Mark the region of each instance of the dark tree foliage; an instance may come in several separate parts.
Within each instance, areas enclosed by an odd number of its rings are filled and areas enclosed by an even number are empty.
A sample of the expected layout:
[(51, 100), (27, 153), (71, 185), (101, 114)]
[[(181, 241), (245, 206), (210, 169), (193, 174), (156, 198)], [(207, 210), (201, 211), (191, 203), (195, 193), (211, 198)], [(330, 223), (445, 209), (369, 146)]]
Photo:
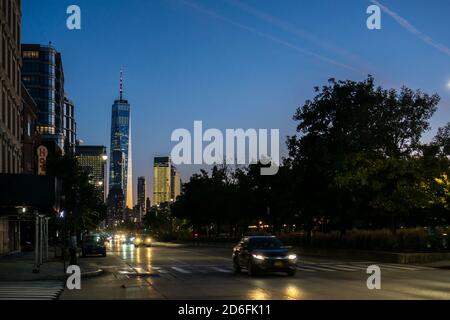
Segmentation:
[[(49, 157), (47, 168), (48, 174), (58, 177), (62, 182), (62, 193), (63, 199), (62, 204), (62, 208), (66, 214), (66, 226), (70, 231), (76, 227), (79, 231), (84, 230), (92, 230), (98, 227), (99, 223), (106, 218), (106, 207), (102, 200), (101, 192), (89, 181), (89, 176), (79, 165), (77, 161), (73, 156), (67, 155), (61, 157)], [(62, 220), (57, 223), (62, 224)]]
[(213, 230), (216, 234), (226, 231), (231, 235), (245, 233), (249, 225), (256, 225), (260, 220), (274, 227), (272, 232), (280, 232), (288, 226), (306, 231), (309, 236), (314, 229), (326, 232), (333, 230), (345, 231), (355, 227), (372, 229), (388, 227), (395, 231), (399, 226), (426, 225), (437, 219), (442, 222), (449, 220), (448, 202), (450, 194), (450, 183), (448, 179), (450, 164), (450, 124), (439, 130), (434, 140), (427, 144), (422, 142), (422, 136), (430, 127), (429, 121), (437, 109), (440, 97), (405, 88), (387, 90), (375, 86), (373, 77), (369, 77), (362, 82), (329, 80), (327, 85), (315, 88), (315, 97), (296, 110), (293, 118), (297, 123), (297, 135), (287, 137), (288, 155), (276, 176), (260, 176), (259, 165), (252, 165), (232, 171), (226, 167), (214, 167), (210, 174), (205, 171), (193, 176), (183, 187), (183, 194), (174, 205), (174, 215), (190, 221), (196, 230)]

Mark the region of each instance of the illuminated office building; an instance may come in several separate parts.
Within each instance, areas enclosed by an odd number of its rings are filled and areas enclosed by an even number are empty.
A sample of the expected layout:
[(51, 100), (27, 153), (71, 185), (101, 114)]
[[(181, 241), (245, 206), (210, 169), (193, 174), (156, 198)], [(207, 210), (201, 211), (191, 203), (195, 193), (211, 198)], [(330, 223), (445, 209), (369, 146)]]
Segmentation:
[[(111, 129), (110, 168), (109, 189), (110, 193), (114, 188), (116, 194), (120, 189), (123, 192), (124, 206), (129, 208), (133, 208), (132, 172), (132, 156), (131, 133), (131, 128), (130, 105), (127, 100), (123, 99), (123, 81), (122, 72), (121, 70), (120, 83), (120, 95), (119, 99), (114, 101), (112, 108)], [(123, 155), (123, 163), (122, 160), (122, 153)]]
[(76, 145), (76, 158), (79, 164), (85, 171), (89, 176), (89, 182), (95, 186), (100, 193), (103, 202), (105, 201), (106, 187), (106, 172), (107, 154), (105, 146), (81, 145)]
[(147, 196), (146, 185), (146, 178), (144, 177), (138, 177), (137, 194), (137, 204), (139, 211), (140, 209), (141, 214), (145, 214), (146, 210), (146, 200)]
[(162, 203), (169, 203), (171, 199), (171, 164), (170, 157), (154, 157), (153, 178), (153, 205), (159, 205)]
[(64, 120), (64, 73), (61, 55), (51, 44), (47, 45), (33, 44), (24, 44), (21, 46), (23, 63), (22, 72), (22, 82), (35, 102), (38, 108), (37, 130), (41, 137), (42, 141), (47, 143), (48, 147), (53, 151), (62, 153), (65, 151)]

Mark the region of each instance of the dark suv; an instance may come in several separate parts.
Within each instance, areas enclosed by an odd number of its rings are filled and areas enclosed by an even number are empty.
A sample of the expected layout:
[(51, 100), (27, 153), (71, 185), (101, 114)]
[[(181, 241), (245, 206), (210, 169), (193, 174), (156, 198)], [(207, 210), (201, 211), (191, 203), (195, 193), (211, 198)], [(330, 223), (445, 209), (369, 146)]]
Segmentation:
[(105, 243), (106, 239), (102, 236), (98, 235), (87, 235), (83, 237), (82, 246), (82, 256), (85, 257), (89, 254), (100, 254), (104, 257), (106, 257), (106, 247)]
[(290, 276), (294, 276), (296, 272), (297, 255), (289, 252), (288, 248), (284, 247), (281, 241), (274, 236), (249, 236), (241, 239), (241, 240), (234, 248), (232, 258), (235, 272), (240, 272), (242, 268), (247, 269), (249, 275), (253, 276), (259, 273), (266, 272), (285, 272)]

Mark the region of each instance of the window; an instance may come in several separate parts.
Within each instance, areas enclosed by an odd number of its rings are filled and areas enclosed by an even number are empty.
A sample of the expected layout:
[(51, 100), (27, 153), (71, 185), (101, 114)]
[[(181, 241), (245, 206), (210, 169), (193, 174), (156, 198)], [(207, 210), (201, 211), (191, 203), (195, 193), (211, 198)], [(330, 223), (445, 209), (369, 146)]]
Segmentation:
[(29, 119), (28, 117), (26, 133), (29, 138), (31, 135), (31, 128), (32, 126), (30, 117)]
[(39, 51), (23, 51), (23, 58), (26, 59), (39, 59)]

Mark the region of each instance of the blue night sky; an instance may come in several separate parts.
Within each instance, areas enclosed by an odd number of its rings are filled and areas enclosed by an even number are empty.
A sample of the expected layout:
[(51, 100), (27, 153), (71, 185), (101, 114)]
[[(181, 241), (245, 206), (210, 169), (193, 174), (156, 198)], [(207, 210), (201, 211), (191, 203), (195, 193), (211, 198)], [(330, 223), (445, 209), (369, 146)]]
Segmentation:
[[(204, 128), (279, 128), (285, 155), (284, 136), (295, 134), (295, 124), (292, 119), (296, 107), (313, 96), (313, 87), (326, 83), (328, 78), (361, 80), (370, 72), (381, 86), (398, 88), (403, 85), (430, 93), (438, 93), (442, 99), (438, 111), (432, 121), (433, 129), (424, 139), (429, 139), (437, 128), (450, 120), (450, 30), (449, 25), (450, 1), (438, 0), (419, 1), (401, 0), (379, 0), (390, 12), (382, 11), (382, 30), (368, 30), (366, 26), (368, 0), (318, 0), (314, 1), (288, 0), (202, 0), (23, 0), (23, 43), (52, 43), (63, 55), (67, 95), (75, 102), (79, 138), (87, 144), (109, 145), (111, 106), (119, 94), (119, 69), (123, 64), (125, 81), (125, 96), (132, 106), (133, 172), (135, 190), (137, 176), (146, 176), (151, 190), (153, 156), (169, 154), (174, 144), (169, 138), (175, 128), (193, 129), (193, 120), (202, 120)], [(80, 5), (82, 12), (82, 31), (69, 31), (66, 27), (66, 8), (72, 4)], [(185, 181), (199, 167), (181, 167), (182, 176)]]

